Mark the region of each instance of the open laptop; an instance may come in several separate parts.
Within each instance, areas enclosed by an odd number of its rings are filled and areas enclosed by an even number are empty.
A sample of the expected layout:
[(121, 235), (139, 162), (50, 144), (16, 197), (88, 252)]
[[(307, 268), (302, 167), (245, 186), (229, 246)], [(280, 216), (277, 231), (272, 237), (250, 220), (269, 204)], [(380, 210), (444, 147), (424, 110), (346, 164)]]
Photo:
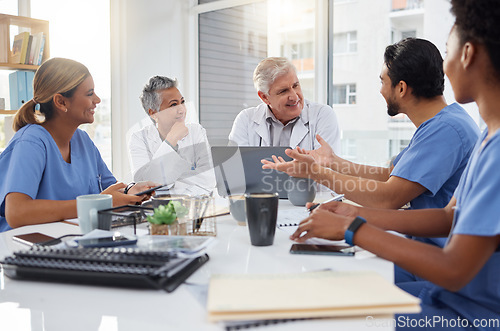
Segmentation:
[(280, 198), (287, 199), (287, 193), (284, 188), (285, 181), (290, 177), (285, 173), (270, 169), (262, 169), (261, 159), (272, 160), (272, 155), (281, 156), (287, 161), (293, 160), (285, 154), (285, 150), (291, 147), (272, 147), (212, 146), (211, 150), (217, 184), (217, 188), (219, 195), (225, 197), (229, 195), (248, 193), (265, 192), (277, 192)]

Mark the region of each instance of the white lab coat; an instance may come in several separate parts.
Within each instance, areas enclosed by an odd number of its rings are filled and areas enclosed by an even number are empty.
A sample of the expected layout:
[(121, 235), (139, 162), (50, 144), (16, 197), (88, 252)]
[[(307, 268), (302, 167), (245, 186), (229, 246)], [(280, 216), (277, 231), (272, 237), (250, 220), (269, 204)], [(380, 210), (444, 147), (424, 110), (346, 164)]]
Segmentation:
[[(316, 139), (316, 134), (320, 134), (322, 138), (326, 140), (333, 149), (336, 154), (340, 154), (340, 131), (336, 115), (330, 106), (311, 102), (305, 100), (303, 109), (299, 118), (293, 128), (290, 140), (290, 147), (294, 148), (298, 146), (308, 150), (316, 149), (321, 146)], [(232, 130), (229, 135), (229, 140), (239, 146), (270, 146), (270, 135), (269, 124), (266, 119), (267, 104), (261, 103), (260, 105), (242, 110), (237, 116), (233, 124)]]
[(178, 141), (178, 151), (174, 150), (167, 142), (162, 140), (155, 125), (151, 124), (136, 132), (131, 136), (129, 146), (130, 160), (133, 176), (135, 181), (149, 180), (161, 184), (176, 184), (172, 190), (176, 193), (186, 193), (197, 194), (206, 193), (213, 190), (215, 186), (215, 179), (208, 141), (205, 130), (199, 123), (190, 123), (186, 125), (188, 129), (188, 135), (182, 139)]

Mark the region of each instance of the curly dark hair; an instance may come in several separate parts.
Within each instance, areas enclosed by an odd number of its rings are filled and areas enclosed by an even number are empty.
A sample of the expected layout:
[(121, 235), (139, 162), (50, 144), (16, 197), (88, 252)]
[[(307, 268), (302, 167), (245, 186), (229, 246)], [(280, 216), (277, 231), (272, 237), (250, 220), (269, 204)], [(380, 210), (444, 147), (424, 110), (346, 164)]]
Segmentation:
[(455, 26), (462, 43), (470, 41), (483, 44), (486, 48), (489, 54), (493, 66), (496, 72), (496, 78), (500, 80), (500, 0), (451, 0), (451, 12), (456, 16)]
[(392, 45), (387, 46), (384, 55), (384, 61), (388, 69), (388, 75), (391, 80), (392, 87), (395, 87), (400, 81), (404, 81), (408, 86), (412, 88), (412, 94), (418, 98), (431, 98), (442, 95), (444, 90), (444, 81), (443, 60), (439, 51), (436, 46), (427, 40), (414, 38), (407, 38)]

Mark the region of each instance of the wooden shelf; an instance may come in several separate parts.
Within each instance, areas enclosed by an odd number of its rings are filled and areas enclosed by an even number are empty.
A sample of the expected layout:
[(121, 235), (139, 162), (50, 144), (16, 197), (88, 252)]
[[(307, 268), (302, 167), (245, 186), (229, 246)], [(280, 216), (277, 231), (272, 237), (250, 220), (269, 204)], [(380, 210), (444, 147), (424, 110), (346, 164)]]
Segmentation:
[(4, 63), (0, 63), (0, 69), (7, 70), (29, 70), (36, 71), (39, 67), (40, 66), (23, 64)]
[[(0, 50), (7, 52), (4, 57), (8, 62), (11, 57), (11, 42), (10, 35), (12, 26), (22, 28), (23, 28), (31, 34), (42, 32), (45, 38), (44, 48), (42, 58), (42, 62), (50, 58), (49, 26), (49, 22), (44, 20), (35, 19), (28, 17), (0, 14)], [(0, 63), (0, 70), (24, 70), (35, 71), (40, 67), (37, 65), (33, 65), (9, 63)], [(15, 115), (18, 110), (0, 110), (0, 115)]]
[(15, 115), (17, 112), (17, 110), (0, 110), (0, 115)]
[[(4, 25), (5, 36), (1, 36), (0, 42), (3, 44), (1, 48), (8, 51), (7, 57), (10, 58), (11, 43), (10, 34), (10, 27), (13, 26), (29, 29), (30, 34), (34, 34), (39, 32), (43, 32), (45, 39), (45, 44), (42, 58), (42, 62), (50, 58), (49, 26), (49, 22), (44, 20), (35, 19), (28, 17), (17, 16), (2, 14), (0, 14), (0, 25)], [(0, 63), (0, 70), (36, 70), (39, 66), (20, 64), (4, 63)]]

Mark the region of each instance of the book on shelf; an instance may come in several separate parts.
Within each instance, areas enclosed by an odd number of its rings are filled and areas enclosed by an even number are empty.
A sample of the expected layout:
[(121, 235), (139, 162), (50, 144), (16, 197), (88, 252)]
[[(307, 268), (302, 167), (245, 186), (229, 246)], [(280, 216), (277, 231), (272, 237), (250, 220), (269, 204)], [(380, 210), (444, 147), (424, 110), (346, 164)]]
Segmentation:
[(375, 272), (367, 271), (345, 272), (323, 271), (282, 274), (236, 274), (214, 275), (210, 279), (207, 304), (208, 316), (209, 321), (241, 321), (310, 318), (345, 317), (376, 315), (385, 315), (399, 313), (416, 313), (420, 311), (420, 300), (397, 287)]
[(24, 63), (24, 61), (26, 57), (26, 53), (29, 41), (29, 36), (30, 36), (29, 32), (22, 32), (14, 37), (14, 41), (13, 42), (10, 63), (20, 64)]
[[(0, 63), (7, 63), (9, 59), (9, 47), (8, 43), (0, 42)], [(8, 35), (7, 30), (8, 32), (7, 26), (3, 24), (0, 24), (0, 40), (7, 40)]]
[(24, 64), (28, 64), (29, 63), (29, 59), (31, 51), (32, 44), (33, 38), (33, 36), (31, 35), (29, 35), (28, 43), (26, 52), (25, 57), (22, 63)]
[(32, 65), (36, 63), (34, 61), (35, 59), (37, 54), (37, 50), (40, 45), (41, 34), (42, 36), (43, 34), (43, 32), (38, 32), (40, 33), (33, 34), (32, 37), (32, 42), (30, 50), (29, 59), (27, 63), (28, 64)]
[[(42, 61), (45, 44), (45, 36), (43, 32), (39, 32), (32, 35), (29, 34), (29, 32), (24, 32), (20, 34), (15, 36), (14, 41), (12, 46), (12, 50), (9, 62), (15, 64), (19, 64), (40, 65)], [(0, 62), (2, 62), (2, 56), (0, 47)], [(3, 32), (0, 28), (0, 34)]]
[(35, 56), (33, 64), (36, 65), (41, 65), (43, 57), (43, 55), (46, 39), (45, 35), (41, 32), (40, 35), (41, 33), (40, 37)]

